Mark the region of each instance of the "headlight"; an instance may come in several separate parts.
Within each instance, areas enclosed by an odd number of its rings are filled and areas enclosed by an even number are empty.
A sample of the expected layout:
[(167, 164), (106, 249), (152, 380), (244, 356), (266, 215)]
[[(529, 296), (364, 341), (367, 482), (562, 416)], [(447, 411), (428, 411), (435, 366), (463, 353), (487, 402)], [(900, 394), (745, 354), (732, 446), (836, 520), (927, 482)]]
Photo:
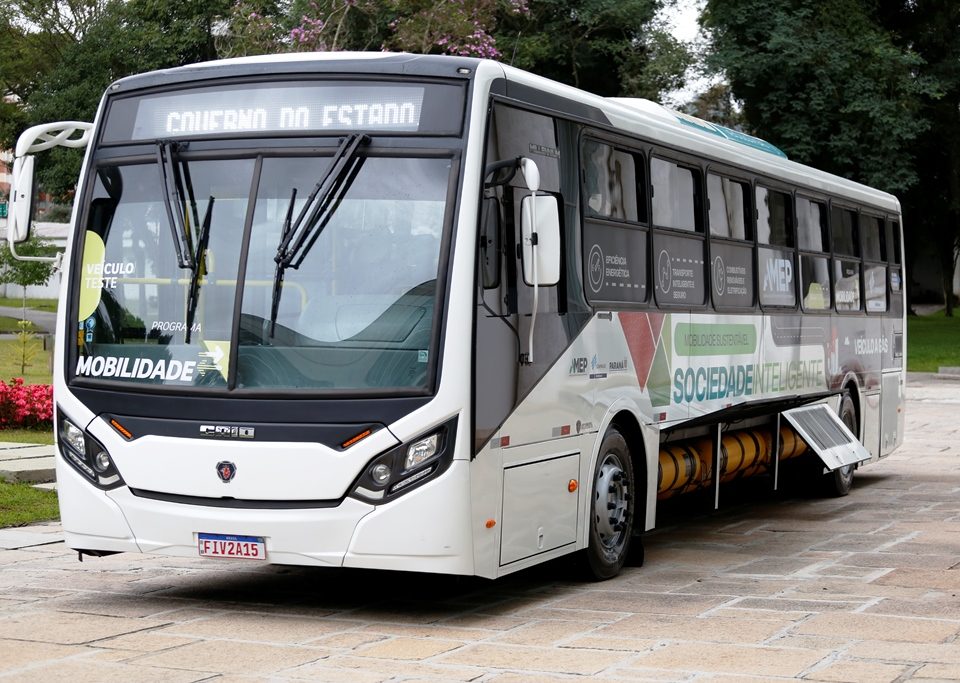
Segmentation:
[(370, 461), (355, 484), (350, 495), (365, 501), (377, 504), (386, 502), (413, 489), (443, 472), (452, 460), (454, 450), (457, 416), (442, 425), (409, 442), (393, 448)]
[(57, 414), (59, 445), (60, 453), (64, 460), (98, 488), (109, 489), (122, 485), (123, 481), (108, 452), (102, 444), (74, 423), (58, 407)]
[(436, 454), (439, 441), (439, 434), (435, 433), (425, 438), (417, 441), (408, 447), (407, 452), (404, 469), (411, 470), (431, 458)]
[(83, 431), (67, 419), (61, 419), (60, 432), (61, 439), (77, 453), (83, 453), (85, 449), (85, 444)]

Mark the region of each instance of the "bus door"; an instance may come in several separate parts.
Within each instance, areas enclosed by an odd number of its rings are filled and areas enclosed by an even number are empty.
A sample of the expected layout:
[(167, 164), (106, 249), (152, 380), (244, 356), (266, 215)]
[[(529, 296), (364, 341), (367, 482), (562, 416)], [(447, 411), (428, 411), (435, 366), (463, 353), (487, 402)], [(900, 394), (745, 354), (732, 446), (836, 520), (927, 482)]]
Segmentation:
[[(581, 480), (583, 445), (593, 438), (581, 428), (593, 409), (594, 387), (587, 372), (572, 372), (589, 363), (579, 333), (589, 319), (581, 288), (569, 286), (568, 275), (572, 270), (566, 262), (572, 229), (578, 224), (575, 134), (571, 126), (552, 117), (509, 104), (494, 104), (487, 139), (486, 168), (506, 164), (486, 177), (481, 212), (477, 276), (475, 403), (476, 425), (475, 446), (479, 451), (486, 443), (495, 445), (503, 467), (503, 514), (501, 522), (501, 566), (576, 543), (580, 496), (569, 482)], [(559, 284), (538, 287), (534, 322), (534, 286), (522, 263), (521, 209), (524, 198), (531, 194), (521, 171), (510, 168), (510, 161), (522, 157), (535, 161), (540, 175), (540, 194), (555, 198), (561, 218), (563, 267)]]

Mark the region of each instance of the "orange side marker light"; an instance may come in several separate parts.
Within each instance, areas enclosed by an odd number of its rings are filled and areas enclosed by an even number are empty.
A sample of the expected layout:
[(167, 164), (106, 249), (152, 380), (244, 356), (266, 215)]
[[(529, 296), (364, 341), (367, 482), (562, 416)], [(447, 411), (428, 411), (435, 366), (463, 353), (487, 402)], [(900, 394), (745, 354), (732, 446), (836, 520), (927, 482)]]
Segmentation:
[(341, 444), (341, 449), (346, 449), (360, 441), (364, 439), (373, 433), (371, 429), (366, 429), (347, 440)]
[(568, 483), (568, 491), (572, 493), (577, 491), (578, 487), (578, 481), (575, 479), (570, 479)]
[(485, 525), (487, 529), (492, 529), (496, 524), (496, 520), (492, 519), (487, 519)]
[(116, 420), (111, 418), (110, 423), (112, 427), (128, 440), (132, 440), (134, 438), (132, 433)]

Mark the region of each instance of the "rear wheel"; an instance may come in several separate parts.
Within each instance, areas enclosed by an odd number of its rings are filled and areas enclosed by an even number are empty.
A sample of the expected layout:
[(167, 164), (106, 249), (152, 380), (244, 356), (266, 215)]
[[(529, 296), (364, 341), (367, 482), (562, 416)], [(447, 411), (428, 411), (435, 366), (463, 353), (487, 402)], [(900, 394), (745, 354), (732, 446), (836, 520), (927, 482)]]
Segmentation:
[(605, 580), (617, 575), (626, 561), (631, 545), (636, 497), (634, 487), (635, 477), (629, 449), (624, 438), (615, 428), (611, 428), (604, 437), (593, 475), (593, 484), (590, 513), (589, 544), (583, 555), (588, 575), (597, 580)]
[[(855, 465), (848, 465), (823, 475), (822, 486), (825, 494), (830, 496), (839, 497), (846, 496), (851, 490), (854, 478)], [(859, 438), (859, 430), (856, 410), (856, 406), (848, 390), (842, 396), (839, 416), (841, 420), (854, 436)]]

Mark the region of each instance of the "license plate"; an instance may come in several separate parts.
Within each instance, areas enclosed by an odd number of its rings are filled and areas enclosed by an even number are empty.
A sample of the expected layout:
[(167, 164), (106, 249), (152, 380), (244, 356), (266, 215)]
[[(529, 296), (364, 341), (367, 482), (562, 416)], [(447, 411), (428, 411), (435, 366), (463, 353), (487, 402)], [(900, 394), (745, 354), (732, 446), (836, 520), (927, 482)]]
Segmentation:
[(198, 533), (198, 540), (199, 555), (205, 557), (227, 558), (261, 560), (266, 560), (265, 542), (262, 537)]

